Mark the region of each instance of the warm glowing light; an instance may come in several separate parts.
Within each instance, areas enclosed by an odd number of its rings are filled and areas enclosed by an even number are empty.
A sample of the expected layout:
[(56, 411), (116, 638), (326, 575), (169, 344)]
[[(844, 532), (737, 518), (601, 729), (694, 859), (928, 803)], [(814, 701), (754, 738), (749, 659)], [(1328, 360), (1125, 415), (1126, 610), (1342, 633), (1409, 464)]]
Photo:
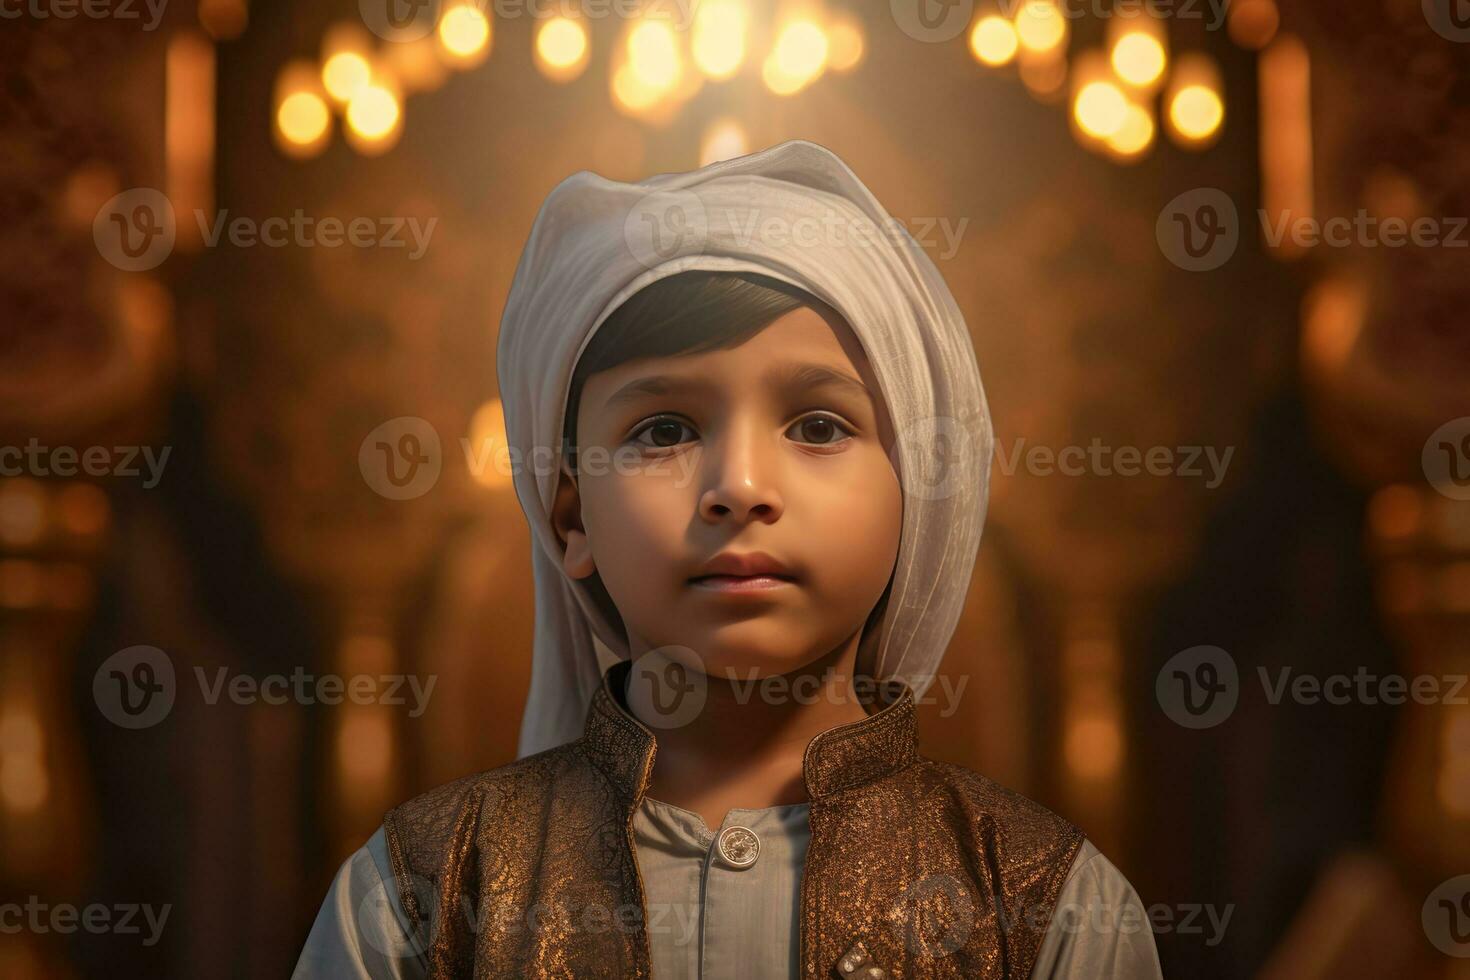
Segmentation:
[(213, 39), (225, 41), (237, 39), (243, 32), (248, 22), (248, 12), (245, 0), (200, 0), (197, 6), (197, 14), (200, 24)]
[(298, 159), (314, 156), (324, 149), (330, 137), (330, 107), (319, 76), (309, 62), (298, 60), (283, 67), (276, 81), (274, 91), (273, 138), (278, 148), (286, 155)]
[(826, 66), (829, 48), (828, 38), (820, 26), (809, 20), (796, 20), (787, 24), (780, 32), (773, 48), (763, 67), (763, 79), (774, 94), (789, 95), (801, 90), (821, 75)]
[(1117, 130), (1106, 139), (1108, 148), (1121, 158), (1132, 158), (1140, 155), (1151, 146), (1154, 140), (1156, 129), (1152, 116), (1147, 108), (1131, 101), (1126, 108), (1123, 122)]
[(299, 91), (285, 97), (277, 111), (277, 124), (283, 137), (291, 143), (299, 145), (310, 145), (323, 137), (330, 123), (330, 113), (324, 100), (314, 92)]
[(567, 81), (580, 75), (587, 65), (589, 52), (588, 34), (582, 22), (568, 17), (558, 16), (544, 21), (538, 29), (535, 45), (535, 53), (538, 66), (546, 76), (557, 81)]
[(1171, 135), (1182, 145), (1199, 147), (1218, 135), (1224, 120), (1224, 106), (1219, 74), (1212, 60), (1200, 53), (1193, 53), (1180, 58), (1172, 75), (1164, 102)]
[(0, 480), (0, 541), (13, 546), (24, 546), (32, 544), (40, 540), (45, 530), (46, 520), (46, 503), (44, 491), (38, 481), (27, 478)]
[(503, 406), (500, 399), (496, 398), (484, 402), (472, 416), (469, 428), (470, 447), (473, 454), (471, 461), (471, 472), (477, 483), (489, 488), (509, 487), (513, 481), (513, 465), (506, 433)]
[(629, 64), (635, 80), (648, 90), (658, 92), (673, 88), (680, 80), (682, 65), (676, 38), (671, 26), (663, 20), (646, 20), (632, 28), (627, 41)]
[(1048, 55), (1030, 56), (1023, 49), (1018, 60), (1018, 73), (1023, 83), (1031, 94), (1039, 101), (1050, 104), (1061, 100), (1063, 90), (1068, 78), (1068, 63), (1065, 57)]
[(360, 152), (377, 153), (386, 150), (394, 143), (401, 129), (401, 108), (397, 95), (386, 85), (374, 82), (361, 89), (348, 104), (346, 114), (348, 132), (353, 144)]
[(1201, 85), (1191, 85), (1180, 89), (1174, 96), (1169, 105), (1170, 118), (1178, 132), (1187, 138), (1201, 140), (1208, 138), (1218, 129), (1223, 119), (1223, 103), (1216, 93)]
[(612, 92), (618, 103), (628, 110), (638, 112), (648, 109), (658, 101), (660, 91), (644, 85), (628, 65), (625, 65), (614, 74), (612, 81)]
[[(1311, 66), (1307, 49), (1299, 38), (1288, 34), (1277, 38), (1257, 58), (1260, 126), (1259, 146), (1262, 206), (1273, 221), (1283, 218), (1291, 228), (1314, 214), (1311, 90)], [(1267, 243), (1274, 257), (1292, 259), (1305, 254), (1306, 246), (1293, 235), (1283, 235), (1274, 243)]]
[(700, 71), (712, 79), (726, 79), (737, 71), (745, 56), (748, 19), (744, 5), (738, 0), (703, 0), (696, 9), (691, 42), (691, 54)]
[(439, 55), (434, 37), (428, 35), (409, 41), (389, 43), (382, 49), (382, 63), (390, 71), (407, 92), (431, 91), (441, 86), (447, 77), (449, 70)]
[(977, 20), (970, 34), (970, 45), (973, 55), (982, 63), (992, 66), (1000, 66), (1008, 63), (1015, 57), (1019, 44), (1016, 30), (1010, 21), (997, 15), (987, 15)]
[(1123, 739), (1117, 719), (1111, 713), (1094, 710), (1080, 713), (1067, 724), (1064, 750), (1067, 764), (1076, 776), (1088, 780), (1103, 780), (1113, 778), (1120, 768), (1123, 755)]
[(1279, 10), (1274, 0), (1235, 0), (1228, 7), (1227, 30), (1231, 38), (1242, 47), (1254, 50), (1262, 49), (1274, 39), (1280, 24)]
[(1039, 53), (1052, 51), (1064, 42), (1067, 36), (1068, 26), (1062, 11), (1050, 0), (1026, 0), (1015, 13), (1015, 29), (1021, 46), (1031, 51)]
[(744, 129), (737, 120), (725, 119), (713, 123), (705, 132), (701, 141), (700, 166), (706, 165), (746, 154), (748, 150), (748, 142)]
[(369, 82), (371, 75), (371, 68), (366, 56), (354, 51), (340, 51), (327, 59), (322, 68), (322, 80), (328, 94), (336, 101), (344, 103), (354, 97), (358, 90)]
[(1157, 37), (1142, 31), (1134, 31), (1122, 35), (1113, 46), (1111, 54), (1111, 63), (1114, 70), (1122, 80), (1136, 87), (1152, 86), (1162, 76), (1166, 63), (1166, 56), (1163, 44)]
[(1116, 84), (1106, 81), (1095, 81), (1083, 85), (1076, 94), (1073, 106), (1074, 119), (1079, 127), (1087, 134), (1100, 139), (1112, 136), (1123, 127), (1129, 104), (1127, 98)]
[(350, 710), (345, 711), (337, 733), (336, 750), (343, 779), (350, 784), (375, 784), (385, 778), (390, 770), (393, 748), (391, 719), (380, 713), (354, 704)]
[(31, 812), (40, 808), (46, 800), (49, 792), (49, 780), (44, 761), (44, 733), (34, 712), (23, 705), (6, 709), (0, 716), (0, 799), (8, 809), (21, 812)]
[(0, 797), (8, 809), (23, 813), (34, 812), (44, 804), (49, 794), (49, 780), (44, 766), (40, 760), (32, 757), (0, 757)]
[(462, 68), (471, 67), (484, 59), (488, 53), (491, 34), (490, 21), (484, 12), (470, 4), (457, 4), (446, 9), (440, 19), (437, 32), (440, 47), (452, 64)]
[(827, 30), (829, 43), (828, 66), (835, 72), (842, 73), (850, 71), (861, 62), (865, 52), (865, 38), (861, 25), (854, 17), (847, 15), (840, 15), (829, 24)]

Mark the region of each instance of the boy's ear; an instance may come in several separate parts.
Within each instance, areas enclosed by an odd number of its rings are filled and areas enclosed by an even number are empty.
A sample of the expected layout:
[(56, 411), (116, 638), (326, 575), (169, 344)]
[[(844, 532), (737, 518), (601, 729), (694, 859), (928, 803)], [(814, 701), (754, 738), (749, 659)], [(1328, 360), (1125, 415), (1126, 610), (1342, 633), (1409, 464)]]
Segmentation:
[(586, 531), (582, 521), (580, 495), (575, 477), (563, 461), (560, 472), (551, 515), (554, 530), (564, 550), (562, 565), (565, 571), (572, 579), (583, 579), (593, 574), (596, 570)]

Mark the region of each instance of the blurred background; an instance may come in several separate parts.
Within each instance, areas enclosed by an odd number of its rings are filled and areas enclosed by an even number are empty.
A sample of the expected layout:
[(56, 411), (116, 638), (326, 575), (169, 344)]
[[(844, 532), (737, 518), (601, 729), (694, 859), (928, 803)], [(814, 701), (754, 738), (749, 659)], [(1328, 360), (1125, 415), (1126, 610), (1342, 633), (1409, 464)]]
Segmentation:
[[(528, 532), (510, 487), (494, 373), (497, 322), (522, 244), (546, 192), (578, 169), (633, 180), (804, 137), (837, 151), (934, 258), (970, 323), (998, 435), (993, 503), (968, 606), (940, 678), (963, 696), (921, 706), (921, 747), (1029, 794), (1084, 828), (1153, 907), (1168, 977), (1470, 977), (1470, 714), (1462, 684), (1470, 656), (1470, 15), (1464, 0), (1178, 0), (1153, 6), (1104, 0), (545, 2), (174, 0), (9, 0), (0, 6), (0, 910), (0, 976), (280, 977), (289, 974), (334, 871), (395, 804), (441, 782), (512, 760), (528, 680), (532, 600)], [(333, 699), (316, 681), (407, 675), (432, 694)], [(1385, 697), (1382, 678), (1438, 682), (1429, 697)], [(1348, 677), (1336, 699), (1279, 683)]]

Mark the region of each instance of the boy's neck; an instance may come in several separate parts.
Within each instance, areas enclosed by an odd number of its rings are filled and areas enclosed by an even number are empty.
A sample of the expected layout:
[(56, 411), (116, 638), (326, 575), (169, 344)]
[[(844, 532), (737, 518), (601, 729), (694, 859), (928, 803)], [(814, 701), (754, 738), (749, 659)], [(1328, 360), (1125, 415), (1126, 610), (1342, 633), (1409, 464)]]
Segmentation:
[(706, 694), (703, 706), (689, 722), (668, 728), (649, 703), (659, 694), (664, 670), (643, 671), (627, 706), (656, 735), (657, 749), (647, 796), (698, 813), (712, 831), (718, 829), (730, 808), (755, 809), (807, 801), (802, 759), (810, 741), (825, 730), (865, 719), (868, 714), (856, 695), (852, 681), (860, 633), (854, 635), (843, 645), (797, 671), (767, 680), (749, 678), (747, 673), (732, 678), (723, 673), (706, 675)]

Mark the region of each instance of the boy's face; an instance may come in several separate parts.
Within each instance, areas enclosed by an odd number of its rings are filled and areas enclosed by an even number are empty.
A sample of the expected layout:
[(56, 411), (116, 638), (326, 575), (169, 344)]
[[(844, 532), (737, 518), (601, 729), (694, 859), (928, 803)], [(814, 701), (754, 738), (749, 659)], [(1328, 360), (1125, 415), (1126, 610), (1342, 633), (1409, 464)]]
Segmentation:
[(791, 672), (832, 651), (859, 632), (887, 585), (898, 553), (902, 500), (899, 481), (889, 457), (892, 429), (866, 358), (849, 328), (803, 306), (782, 316), (737, 346), (727, 349), (631, 361), (587, 378), (577, 420), (580, 472), (575, 482), (563, 472), (552, 516), (566, 547), (564, 568), (575, 579), (598, 572), (626, 627), (632, 656), (670, 645), (695, 650), (707, 674), (744, 679)]

